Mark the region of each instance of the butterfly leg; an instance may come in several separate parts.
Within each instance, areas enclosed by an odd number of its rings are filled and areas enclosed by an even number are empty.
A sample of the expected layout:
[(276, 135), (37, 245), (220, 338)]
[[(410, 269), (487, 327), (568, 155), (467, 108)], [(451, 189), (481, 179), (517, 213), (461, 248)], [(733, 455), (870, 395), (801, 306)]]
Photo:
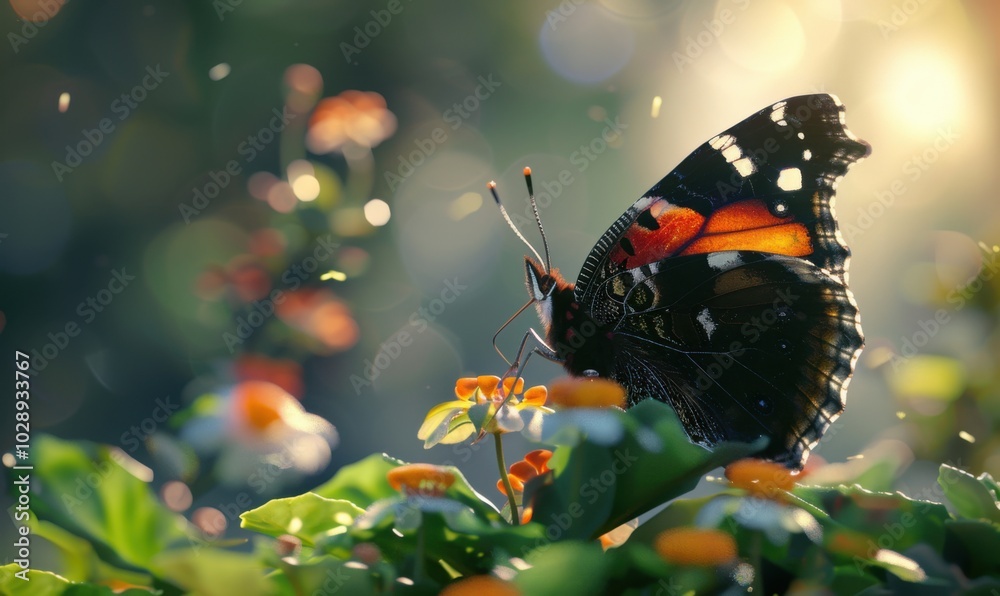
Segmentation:
[[(510, 377), (517, 379), (521, 378), (524, 369), (532, 354), (537, 354), (554, 362), (561, 363), (562, 361), (555, 352), (533, 328), (529, 328), (522, 339), (514, 359), (505, 373), (501, 376), (501, 380), (498, 386), (502, 396), (503, 400), (497, 408), (498, 412), (511, 398), (514, 392), (504, 395), (504, 381)], [(540, 345), (532, 348), (525, 357), (524, 353), (529, 337), (533, 337)], [(485, 430), (481, 430), (473, 444), (477, 443), (486, 436)], [(486, 423), (482, 425), (484, 429), (496, 414)], [(516, 380), (512, 388), (517, 385)]]
[[(520, 377), (531, 355), (537, 354), (551, 361), (562, 364), (563, 360), (558, 355), (555, 350), (550, 347), (534, 328), (529, 328), (520, 342), (519, 348), (512, 363), (502, 377), (502, 380), (512, 376), (516, 379)], [(528, 340), (533, 337), (539, 345), (534, 347), (525, 355), (525, 350)]]

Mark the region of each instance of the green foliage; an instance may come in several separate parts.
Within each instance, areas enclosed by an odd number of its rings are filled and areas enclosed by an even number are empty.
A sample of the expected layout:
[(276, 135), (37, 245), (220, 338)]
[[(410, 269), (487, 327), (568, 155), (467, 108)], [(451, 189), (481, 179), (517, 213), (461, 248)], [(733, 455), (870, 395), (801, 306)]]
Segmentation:
[[(729, 444), (710, 451), (690, 443), (672, 409), (652, 400), (627, 411), (603, 410), (565, 416), (543, 433), (558, 444), (546, 473), (528, 482), (523, 499), (532, 521), (515, 527), (453, 467), (442, 468), (453, 481), (438, 492), (410, 493), (394, 490), (386, 475), (404, 463), (378, 454), (344, 467), (329, 481), (302, 495), (275, 499), (241, 515), (242, 527), (258, 535), (252, 550), (201, 539), (186, 521), (160, 504), (147, 483), (129, 473), (130, 462), (113, 449), (43, 438), (38, 441), (33, 502), (38, 518), (31, 521), (33, 539), (50, 541), (64, 557), (63, 576), (31, 569), (31, 584), (15, 576), (17, 563), (0, 568), (0, 592), (14, 594), (110, 594), (109, 580), (132, 584), (127, 594), (140, 593), (139, 586), (165, 594), (299, 594), (316, 592), (430, 594), (463, 577), (484, 574), (505, 578), (526, 594), (680, 593), (754, 589), (769, 593), (824, 587), (839, 593), (897, 593), (1000, 589), (999, 532), (996, 482), (988, 476), (975, 477), (957, 468), (942, 466), (937, 489), (948, 505), (854, 484), (871, 481), (884, 490), (899, 466), (876, 457), (829, 485), (800, 483), (790, 491), (777, 491), (765, 499), (733, 486), (698, 498), (682, 498), (708, 471), (760, 449), (760, 445)], [(657, 548), (663, 531), (694, 527), (730, 536), (738, 558), (693, 565), (663, 558)], [(614, 549), (602, 551), (598, 536), (668, 501)], [(696, 541), (681, 546), (694, 552), (702, 548)]]

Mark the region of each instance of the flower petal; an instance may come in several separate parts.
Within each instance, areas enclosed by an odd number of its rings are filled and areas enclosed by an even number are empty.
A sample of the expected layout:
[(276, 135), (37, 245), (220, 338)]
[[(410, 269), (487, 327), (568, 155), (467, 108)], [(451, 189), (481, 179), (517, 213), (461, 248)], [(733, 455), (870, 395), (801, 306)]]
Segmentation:
[(546, 449), (539, 449), (530, 452), (524, 456), (524, 460), (533, 466), (539, 474), (543, 473), (549, 470), (547, 463), (551, 459), (553, 452)]
[(445, 467), (429, 464), (417, 463), (399, 466), (388, 471), (386, 477), (389, 483), (394, 489), (409, 492), (429, 493), (433, 495), (440, 495), (455, 482), (455, 474)]
[(492, 396), (500, 382), (500, 377), (492, 375), (480, 375), (477, 380), (479, 389), (487, 396)]
[(464, 378), (460, 378), (456, 381), (455, 392), (456, 396), (460, 399), (467, 401), (472, 399), (478, 386), (478, 379), (473, 377), (466, 377)]
[(669, 562), (681, 565), (712, 566), (725, 564), (734, 560), (737, 555), (737, 548), (735, 540), (732, 536), (719, 530), (711, 529), (677, 527), (667, 530), (659, 534), (655, 541), (655, 548), (662, 558)]
[(521, 430), (525, 427), (525, 423), (521, 416), (520, 412), (514, 408), (507, 406), (503, 406), (497, 413), (494, 419), (494, 425), (502, 432), (517, 432)]
[(538, 470), (528, 462), (522, 460), (511, 465), (509, 475), (522, 481), (526, 481), (538, 475)]
[(456, 417), (453, 420), (447, 433), (439, 442), (442, 444), (455, 444), (463, 442), (476, 433), (475, 427), (465, 414)]
[(513, 392), (515, 395), (519, 394), (523, 391), (524, 383), (523, 378), (518, 378), (516, 386), (514, 385), (515, 380), (512, 376), (504, 379), (503, 383), (504, 393), (505, 396), (511, 394), (511, 388), (514, 388)]
[(447, 424), (456, 416), (468, 410), (468, 402), (453, 401), (440, 404), (436, 406), (429, 411), (417, 433), (418, 438), (426, 441), (438, 429), (442, 426), (446, 427), (445, 434), (447, 431)]
[(617, 407), (624, 408), (626, 404), (625, 397), (625, 390), (617, 383), (608, 379), (600, 378), (568, 378), (559, 380), (551, 384), (551, 391), (549, 395), (552, 403), (565, 407), (590, 408)]
[(544, 406), (548, 396), (548, 389), (544, 386), (535, 386), (528, 389), (523, 396), (522, 403), (533, 406)]

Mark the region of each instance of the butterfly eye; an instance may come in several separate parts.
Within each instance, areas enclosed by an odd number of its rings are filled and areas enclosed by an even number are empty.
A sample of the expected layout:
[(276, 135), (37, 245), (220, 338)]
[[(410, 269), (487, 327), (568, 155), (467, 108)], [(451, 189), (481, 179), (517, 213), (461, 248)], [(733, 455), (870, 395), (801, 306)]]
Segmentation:
[(582, 372), (583, 376), (588, 377), (598, 377), (599, 375), (598, 371), (597, 371), (593, 369), (587, 369)]

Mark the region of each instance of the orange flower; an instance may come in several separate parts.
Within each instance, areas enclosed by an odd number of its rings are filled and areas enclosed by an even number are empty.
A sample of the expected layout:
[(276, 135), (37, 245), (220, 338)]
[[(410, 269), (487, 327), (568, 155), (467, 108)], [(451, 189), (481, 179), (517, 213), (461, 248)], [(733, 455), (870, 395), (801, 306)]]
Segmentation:
[(336, 96), (327, 98), (319, 102), (310, 119), (306, 142), (308, 149), (316, 154), (340, 152), (349, 144), (372, 149), (395, 132), (397, 123), (396, 118), (387, 108), (385, 99), (379, 93), (347, 90)]
[(638, 526), (638, 519), (636, 518), (617, 527), (599, 537), (599, 541), (604, 551), (620, 546), (626, 542)]
[[(508, 477), (515, 493), (519, 493), (523, 492), (524, 486), (530, 479), (550, 471), (547, 463), (552, 456), (552, 452), (544, 449), (539, 449), (528, 453), (523, 460), (516, 462), (510, 466)], [(502, 479), (497, 481), (497, 489), (506, 496), (506, 490)]]
[(463, 578), (447, 586), (440, 592), (438, 596), (520, 596), (521, 592), (514, 584), (488, 575), (477, 575)]
[(476, 377), (461, 378), (456, 381), (455, 394), (458, 400), (441, 403), (430, 410), (418, 431), (418, 438), (425, 441), (425, 449), (440, 443), (449, 444), (460, 443), (475, 434), (475, 425), (469, 417), (469, 411), (473, 406), (489, 404), (488, 414), (481, 423), (486, 425), (484, 431), (496, 434), (520, 430), (524, 423), (522, 419), (516, 415), (526, 411), (534, 410), (549, 413), (553, 411), (544, 406), (548, 391), (542, 386), (530, 387), (524, 394), (524, 379), (505, 378), (501, 389), (500, 378), (489, 374)]
[(348, 306), (331, 291), (324, 289), (302, 288), (285, 292), (283, 301), (274, 308), (279, 318), (290, 326), (319, 341), (327, 353), (347, 350), (355, 344), (360, 336), (359, 328)]
[(704, 566), (714, 566), (723, 565), (733, 561), (737, 556), (737, 547), (734, 538), (730, 535), (719, 530), (688, 527), (680, 527), (667, 530), (659, 534), (655, 540), (654, 547), (661, 557), (667, 561), (679, 565)]
[(248, 381), (238, 385), (234, 390), (234, 399), (237, 410), (242, 416), (242, 420), (250, 431), (259, 433), (267, 431), (272, 424), (282, 419), (283, 415), (283, 410), (289, 402), (289, 395), (279, 387), (270, 383), (259, 381)]
[(260, 381), (266, 381), (274, 384), (296, 397), (300, 397), (303, 393), (302, 370), (301, 365), (293, 360), (273, 359), (261, 355), (249, 354), (243, 354), (238, 356), (234, 364), (236, 380), (243, 381), (255, 380)]
[(402, 492), (407, 495), (419, 495), (431, 497), (440, 497), (455, 481), (455, 474), (443, 466), (417, 463), (405, 465), (394, 468), (387, 473), (387, 479), (393, 488)]
[(563, 407), (594, 408), (615, 407), (624, 408), (626, 404), (625, 390), (617, 383), (608, 379), (596, 378), (570, 377), (552, 383), (550, 398), (552, 403)]
[(764, 460), (752, 458), (746, 458), (734, 462), (728, 465), (725, 470), (725, 474), (731, 485), (745, 490), (755, 496), (783, 502), (785, 492), (793, 488), (800, 475), (793, 473), (783, 465)]

